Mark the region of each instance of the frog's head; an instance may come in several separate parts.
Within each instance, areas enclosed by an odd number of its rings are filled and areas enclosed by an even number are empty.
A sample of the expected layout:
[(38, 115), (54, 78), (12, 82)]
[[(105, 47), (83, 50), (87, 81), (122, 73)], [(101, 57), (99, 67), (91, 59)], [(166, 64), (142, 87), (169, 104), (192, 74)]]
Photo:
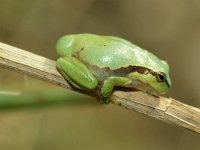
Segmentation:
[(133, 85), (131, 85), (137, 89), (148, 92), (149, 93), (155, 94), (156, 93), (160, 94), (164, 94), (168, 91), (171, 86), (171, 82), (169, 74), (169, 67), (166, 61), (161, 60), (161, 62), (157, 68), (155, 69), (143, 67), (137, 67), (136, 71), (132, 72), (127, 76), (133, 80)]

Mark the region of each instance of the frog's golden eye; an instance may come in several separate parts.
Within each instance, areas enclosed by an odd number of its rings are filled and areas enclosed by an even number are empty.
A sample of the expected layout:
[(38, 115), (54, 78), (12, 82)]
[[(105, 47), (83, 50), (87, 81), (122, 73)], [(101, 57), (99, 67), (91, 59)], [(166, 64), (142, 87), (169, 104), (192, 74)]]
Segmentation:
[(160, 82), (164, 82), (166, 79), (166, 75), (163, 73), (158, 73), (156, 77), (157, 77), (157, 81)]

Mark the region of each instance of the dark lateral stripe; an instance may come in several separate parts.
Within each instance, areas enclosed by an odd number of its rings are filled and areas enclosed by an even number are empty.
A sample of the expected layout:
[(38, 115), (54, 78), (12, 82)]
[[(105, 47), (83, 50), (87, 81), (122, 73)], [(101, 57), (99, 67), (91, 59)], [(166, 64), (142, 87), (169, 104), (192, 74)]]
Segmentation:
[[(170, 86), (167, 80), (166, 79), (166, 75), (162, 72), (155, 72), (152, 70), (144, 67), (138, 66), (130, 66), (132, 65), (125, 67), (118, 68), (120, 69), (113, 70), (114, 74), (115, 75), (124, 76), (130, 73), (137, 72), (141, 74), (146, 74), (150, 73), (151, 75), (155, 76), (155, 77), (158, 83), (159, 82), (166, 82), (167, 86), (170, 87)], [(161, 81), (159, 79), (159, 75), (161, 75), (161, 74), (165, 76), (165, 80)]]
[(131, 66), (123, 67), (122, 67), (118, 69), (113, 70), (114, 74), (123, 76), (133, 72), (137, 72), (143, 74), (145, 74), (149, 73), (149, 69), (145, 68), (146, 67), (133, 66), (129, 65)]
[(155, 72), (150, 69), (144, 67), (138, 66), (130, 66), (132, 65), (125, 67), (118, 68), (120, 69), (113, 70), (114, 74), (119, 75), (123, 75), (121, 76), (126, 75), (133, 72), (137, 72), (141, 74), (148, 74), (149, 73), (153, 75), (153, 76), (157, 76), (159, 74)]
[[(130, 73), (137, 72), (141, 74), (146, 74), (150, 73), (151, 75), (155, 76), (155, 77), (158, 83), (159, 82), (166, 82), (167, 86), (170, 87), (170, 86), (167, 80), (166, 81), (166, 77), (165, 73), (161, 72), (155, 72), (152, 70), (151, 69), (139, 66), (134, 66), (130, 65), (126, 67), (122, 67), (118, 69), (112, 70), (108, 67), (100, 68), (98, 66), (94, 65), (92, 65), (82, 60), (78, 57), (76, 56), (72, 56), (74, 57), (78, 59), (78, 60), (82, 62), (86, 65), (90, 67), (88, 68), (93, 68), (93, 71), (96, 70), (95, 72), (102, 72), (100, 71), (104, 72), (104, 76), (106, 77), (108, 75), (125, 76), (129, 74)], [(165, 80), (160, 81), (158, 78), (160, 74), (164, 75), (165, 76)], [(81, 49), (81, 51), (83, 50), (85, 49)], [(104, 78), (103, 76), (102, 80)]]

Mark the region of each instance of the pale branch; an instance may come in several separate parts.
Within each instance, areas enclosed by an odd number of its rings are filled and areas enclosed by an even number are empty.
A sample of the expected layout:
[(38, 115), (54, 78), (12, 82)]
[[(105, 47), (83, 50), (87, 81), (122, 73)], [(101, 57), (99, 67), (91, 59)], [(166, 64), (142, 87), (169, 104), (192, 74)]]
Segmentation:
[[(139, 112), (153, 117), (168, 123), (183, 127), (190, 130), (195, 132), (200, 133), (200, 109), (196, 108), (180, 102), (176, 100), (171, 98), (161, 97), (155, 97), (140, 91), (119, 91), (119, 90), (112, 93), (111, 99), (113, 103), (126, 108), (137, 111)], [(0, 42), (0, 66), (19, 72), (23, 73), (36, 78), (47, 81), (54, 84), (58, 85), (71, 90), (74, 90), (66, 81), (60, 74), (57, 70), (55, 65), (55, 61), (46, 58), (26, 51)], [(80, 91), (91, 96), (91, 92), (87, 93), (88, 92)]]

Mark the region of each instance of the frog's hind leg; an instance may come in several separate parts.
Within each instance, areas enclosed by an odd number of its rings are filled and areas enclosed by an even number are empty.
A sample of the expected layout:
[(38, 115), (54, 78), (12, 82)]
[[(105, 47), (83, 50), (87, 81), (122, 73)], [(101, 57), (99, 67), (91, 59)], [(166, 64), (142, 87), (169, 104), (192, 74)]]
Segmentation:
[(77, 59), (73, 57), (62, 57), (64, 58), (60, 58), (56, 61), (56, 65), (61, 74), (64, 76), (67, 81), (71, 83), (74, 87), (82, 89), (83, 88), (89, 89), (93, 89), (97, 87), (98, 82), (97, 80), (87, 67), (81, 62)]

